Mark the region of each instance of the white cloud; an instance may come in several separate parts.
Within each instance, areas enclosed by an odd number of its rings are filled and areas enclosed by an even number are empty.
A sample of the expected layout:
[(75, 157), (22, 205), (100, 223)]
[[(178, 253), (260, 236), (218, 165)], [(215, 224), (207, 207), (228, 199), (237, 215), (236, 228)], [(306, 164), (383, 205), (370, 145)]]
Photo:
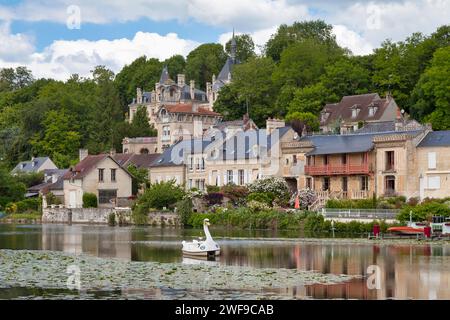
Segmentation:
[(362, 55), (371, 54), (374, 48), (372, 44), (355, 32), (342, 25), (334, 25), (333, 28), (333, 33), (335, 34), (337, 43), (342, 47), (347, 48), (351, 50), (353, 54), (358, 55)]
[(36, 77), (50, 77), (61, 80), (66, 79), (73, 73), (77, 73), (81, 76), (88, 76), (95, 65), (105, 65), (117, 73), (123, 66), (130, 63), (137, 58), (143, 55), (156, 58), (163, 60), (175, 54), (181, 54), (185, 56), (192, 50), (200, 44), (198, 42), (179, 38), (176, 34), (171, 33), (164, 36), (154, 33), (137, 32), (133, 39), (100, 40), (98, 41), (78, 40), (74, 41), (54, 41), (51, 45), (41, 52), (29, 54), (24, 54), (21, 58), (13, 63), (0, 57), (0, 67), (7, 67), (15, 65), (27, 65), (33, 72)]
[(13, 62), (18, 60), (31, 54), (34, 50), (33, 39), (26, 35), (18, 33), (19, 34), (11, 34), (10, 31), (9, 24), (5, 23), (0, 25), (0, 60), (3, 60)]

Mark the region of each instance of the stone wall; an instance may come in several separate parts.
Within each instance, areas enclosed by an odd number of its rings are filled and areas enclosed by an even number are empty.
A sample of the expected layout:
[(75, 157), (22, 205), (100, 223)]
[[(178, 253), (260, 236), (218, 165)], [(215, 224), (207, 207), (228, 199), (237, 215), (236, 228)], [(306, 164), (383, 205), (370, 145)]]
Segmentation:
[[(75, 208), (71, 209), (62, 207), (57, 207), (53, 208), (50, 207), (43, 209), (42, 223), (74, 223), (97, 224), (108, 224), (109, 214), (114, 213), (116, 217), (115, 218), (116, 223), (123, 222), (128, 224), (132, 224), (131, 209), (125, 208)], [(158, 226), (178, 226), (180, 222), (177, 214), (169, 212), (153, 212), (148, 214), (148, 224)]]
[(108, 224), (108, 218), (111, 213), (115, 213), (116, 217), (116, 222), (119, 221), (119, 216), (123, 217), (125, 222), (131, 223), (131, 209), (103, 208), (71, 208), (73, 209), (65, 208), (47, 208), (43, 209), (42, 222), (45, 223), (81, 223), (104, 224)]

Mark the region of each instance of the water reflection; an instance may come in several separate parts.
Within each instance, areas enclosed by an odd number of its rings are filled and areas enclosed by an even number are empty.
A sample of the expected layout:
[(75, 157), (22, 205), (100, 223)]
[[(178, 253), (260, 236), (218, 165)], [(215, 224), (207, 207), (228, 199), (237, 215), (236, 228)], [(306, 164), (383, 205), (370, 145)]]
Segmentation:
[[(0, 248), (17, 249), (28, 249), (62, 251), (78, 254), (82, 253), (100, 257), (112, 257), (132, 261), (147, 261), (170, 262), (189, 264), (206, 263), (213, 265), (221, 264), (256, 267), (293, 268), (301, 270), (314, 270), (322, 273), (345, 274), (365, 276), (369, 265), (378, 265), (382, 274), (380, 290), (368, 290), (365, 278), (357, 279), (344, 284), (303, 286), (272, 290), (287, 297), (304, 298), (310, 297), (322, 299), (336, 298), (351, 299), (450, 299), (450, 245), (390, 245), (327, 243), (317, 243), (296, 241), (297, 233), (279, 233), (272, 231), (236, 231), (221, 229), (214, 230), (215, 239), (220, 243), (222, 254), (216, 261), (201, 261), (189, 258), (183, 258), (181, 254), (181, 240), (202, 236), (201, 230), (187, 229), (124, 227), (124, 228), (101, 226), (73, 225), (0, 225)], [(143, 291), (135, 292), (131, 289), (121, 295), (138, 295), (154, 298), (161, 295), (161, 288), (151, 288)], [(268, 238), (294, 237), (287, 242)], [(171, 297), (178, 297), (179, 292), (171, 292)]]

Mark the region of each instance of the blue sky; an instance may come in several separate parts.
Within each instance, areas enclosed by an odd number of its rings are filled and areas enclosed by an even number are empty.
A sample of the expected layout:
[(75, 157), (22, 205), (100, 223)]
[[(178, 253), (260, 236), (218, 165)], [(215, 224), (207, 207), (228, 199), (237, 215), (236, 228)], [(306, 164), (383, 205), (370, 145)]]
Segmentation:
[[(257, 45), (263, 45), (282, 23), (290, 24), (295, 21), (310, 20), (320, 18), (331, 24), (339, 44), (348, 48), (355, 54), (369, 54), (387, 38), (397, 41), (403, 40), (413, 32), (432, 33), (438, 26), (450, 23), (450, 0), (361, 0), (357, 1), (345, 0), (336, 1), (318, 0), (132, 0), (126, 1), (112, 0), (0, 0), (0, 68), (27, 65), (37, 77), (49, 77), (66, 80), (74, 72), (86, 77), (95, 65), (102, 64), (117, 72), (125, 65), (142, 55), (163, 59), (175, 54), (186, 55), (200, 44), (210, 42), (225, 43), (230, 37), (233, 26), (240, 33), (249, 33)], [(74, 22), (80, 22), (80, 29), (68, 28)]]

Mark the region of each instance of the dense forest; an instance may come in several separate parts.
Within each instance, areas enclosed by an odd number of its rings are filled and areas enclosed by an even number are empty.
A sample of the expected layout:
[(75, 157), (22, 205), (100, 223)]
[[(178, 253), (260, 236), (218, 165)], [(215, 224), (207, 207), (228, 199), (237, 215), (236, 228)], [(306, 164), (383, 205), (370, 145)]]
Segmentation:
[[(369, 56), (354, 56), (349, 50), (338, 45), (331, 26), (322, 21), (308, 21), (281, 26), (265, 45), (261, 54), (256, 54), (254, 42), (249, 35), (240, 35), (236, 37), (238, 49), (237, 56), (241, 63), (233, 69), (233, 83), (223, 88), (214, 109), (223, 114), (225, 119), (241, 118), (248, 108), (250, 115), (258, 125), (263, 126), (267, 117), (281, 117), (289, 120), (298, 119), (317, 127), (317, 117), (323, 105), (328, 102), (337, 102), (344, 95), (378, 92), (381, 96), (390, 91), (400, 107), (404, 109), (414, 118), (423, 122), (431, 122), (435, 130), (450, 129), (450, 26), (442, 26), (429, 36), (416, 32), (402, 42), (386, 41)], [(224, 46), (211, 43), (200, 45), (185, 57), (176, 55), (164, 61), (143, 56), (128, 64), (117, 75), (103, 66), (93, 67), (91, 78), (83, 78), (75, 74), (65, 82), (48, 79), (35, 79), (29, 70), (24, 67), (0, 69), (0, 162), (9, 168), (19, 161), (38, 155), (49, 155), (59, 167), (66, 167), (76, 162), (79, 147), (87, 148), (94, 154), (115, 148), (121, 151), (121, 141), (126, 136), (130, 137), (154, 135), (156, 131), (147, 124), (145, 111), (141, 109), (132, 124), (126, 122), (128, 106), (136, 92), (136, 86), (150, 91), (159, 78), (163, 65), (167, 65), (173, 79), (179, 73), (185, 73), (187, 80), (195, 80), (197, 86), (204, 89), (206, 82), (219, 73), (230, 50), (230, 41)]]

